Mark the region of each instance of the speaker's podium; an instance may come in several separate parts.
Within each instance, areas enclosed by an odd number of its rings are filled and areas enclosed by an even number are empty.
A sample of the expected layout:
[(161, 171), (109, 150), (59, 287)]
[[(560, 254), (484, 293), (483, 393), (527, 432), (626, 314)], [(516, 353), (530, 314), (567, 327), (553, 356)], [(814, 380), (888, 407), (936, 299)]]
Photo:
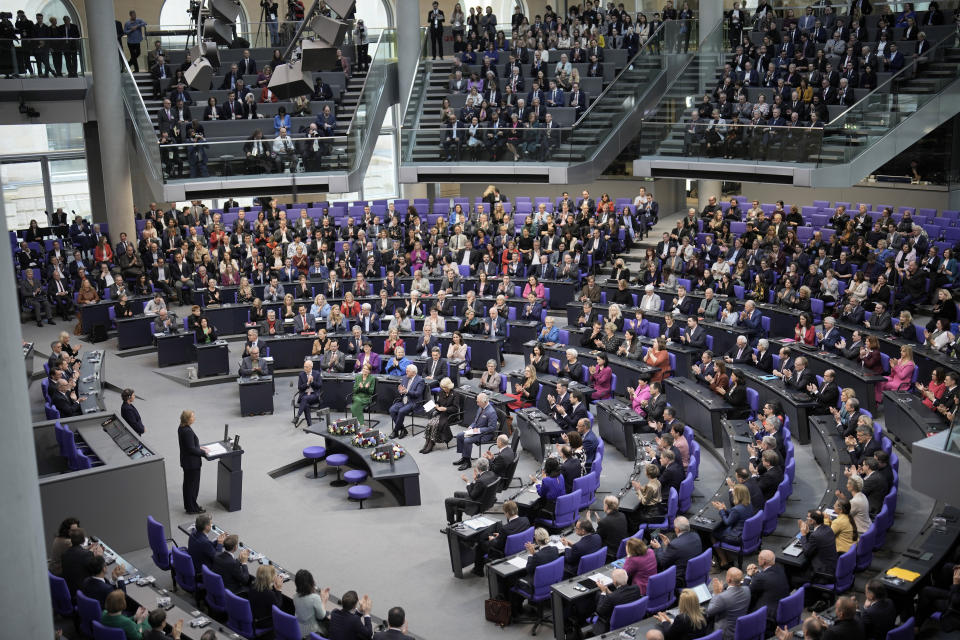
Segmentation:
[(242, 505), (242, 481), (243, 477), (242, 464), (242, 455), (244, 451), (232, 442), (226, 441), (222, 441), (201, 445), (209, 450), (205, 457), (209, 460), (217, 460), (217, 501), (230, 512), (241, 510)]

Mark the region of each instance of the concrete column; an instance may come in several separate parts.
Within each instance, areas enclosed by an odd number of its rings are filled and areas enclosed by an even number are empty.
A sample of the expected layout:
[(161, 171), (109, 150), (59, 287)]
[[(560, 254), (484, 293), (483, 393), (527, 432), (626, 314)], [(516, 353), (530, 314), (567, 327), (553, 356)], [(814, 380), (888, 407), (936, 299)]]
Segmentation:
[(106, 218), (108, 209), (106, 204), (107, 200), (104, 190), (104, 175), (102, 166), (97, 122), (88, 122), (83, 124), (84, 143), (86, 154), (87, 171), (91, 205), (92, 219), (93, 223), (104, 223), (109, 222)]
[(716, 196), (718, 204), (721, 200), (721, 190), (722, 182), (718, 180), (697, 180), (698, 199), (699, 209), (701, 210), (707, 205), (709, 196)]
[[(0, 601), (16, 604), (17, 615), (6, 616), (4, 636), (14, 638), (54, 638), (54, 633), (49, 584), (45, 571), (46, 561), (45, 541), (55, 533), (43, 529), (36, 457), (28, 392), (23, 365), (0, 367), (0, 403), (4, 407), (5, 423), (4, 443), (0, 450), (0, 500), (9, 516), (0, 520), (0, 563), (17, 579), (4, 581), (0, 586)], [(7, 304), (0, 307), (0, 358), (9, 363), (21, 363), (24, 355), (16, 348), (22, 341), (19, 314), (15, 305)], [(3, 243), (0, 252), (0, 299), (15, 300), (17, 295), (10, 243)], [(0, 236), (7, 237), (8, 229), (2, 198), (0, 198)], [(40, 345), (42, 351), (48, 351), (48, 346)]]
[[(88, 32), (94, 74), (86, 77), (93, 79), (93, 90), (98, 122), (98, 132), (103, 188), (107, 203), (105, 219), (108, 223), (112, 239), (118, 238), (121, 232), (127, 233), (130, 238), (136, 238), (130, 166), (128, 155), (129, 138), (121, 95), (120, 64), (114, 25), (114, 6), (112, 2), (97, 0), (86, 4)], [(94, 220), (103, 217), (94, 212)]]
[(398, 90), (401, 115), (405, 113), (410, 90), (415, 78), (421, 51), (421, 21), (419, 0), (397, 0), (397, 20)]
[[(700, 24), (700, 32), (701, 38), (712, 31), (717, 25), (723, 21), (724, 13), (724, 4), (723, 0), (700, 0), (698, 17)], [(682, 6), (682, 1), (679, 5), (675, 2), (675, 6)]]
[(647, 187), (648, 192), (652, 191), (656, 200), (659, 204), (661, 216), (678, 211), (686, 211), (686, 203), (685, 180), (669, 178), (670, 179), (655, 179), (651, 190), (649, 181), (642, 184)]

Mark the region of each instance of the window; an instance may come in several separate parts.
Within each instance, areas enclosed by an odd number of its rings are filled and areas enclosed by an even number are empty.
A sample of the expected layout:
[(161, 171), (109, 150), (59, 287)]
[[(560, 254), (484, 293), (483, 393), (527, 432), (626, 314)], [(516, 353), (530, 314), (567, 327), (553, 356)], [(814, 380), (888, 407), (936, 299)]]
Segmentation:
[(358, 0), (356, 4), (356, 11), (355, 15), (356, 19), (362, 19), (368, 30), (388, 28), (393, 26), (393, 11), (387, 5), (384, 0)]

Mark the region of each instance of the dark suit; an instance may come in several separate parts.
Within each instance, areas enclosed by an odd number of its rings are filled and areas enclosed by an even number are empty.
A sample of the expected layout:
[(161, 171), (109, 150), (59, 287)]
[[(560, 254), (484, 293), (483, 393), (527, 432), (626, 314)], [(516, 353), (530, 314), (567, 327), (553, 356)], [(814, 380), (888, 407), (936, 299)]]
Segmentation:
[(872, 473), (864, 479), (863, 488), (863, 492), (868, 500), (871, 517), (877, 515), (883, 506), (883, 501), (889, 489), (885, 479), (878, 471)]
[(82, 415), (82, 408), (79, 402), (72, 400), (69, 396), (62, 393), (57, 389), (51, 389), (49, 392), (50, 398), (54, 406), (59, 412), (61, 417), (69, 417)]
[(616, 554), (619, 548), (620, 542), (629, 535), (627, 518), (625, 513), (618, 510), (604, 516), (597, 524), (597, 533), (604, 542), (608, 549), (608, 554)]
[(394, 433), (400, 432), (403, 428), (403, 422), (406, 416), (412, 412), (421, 404), (424, 397), (425, 385), (423, 377), (418, 374), (412, 379), (405, 378), (400, 382), (407, 387), (407, 392), (402, 396), (398, 397), (389, 409)]
[(221, 551), (215, 556), (211, 570), (222, 577), (225, 588), (236, 594), (246, 590), (247, 586), (252, 583), (254, 578), (249, 573), (246, 564), (242, 562), (226, 551)]
[(72, 598), (75, 598), (76, 591), (80, 589), (84, 581), (89, 575), (87, 568), (88, 564), (93, 557), (93, 553), (79, 546), (71, 546), (61, 555), (61, 575), (67, 583), (68, 588)]
[(373, 640), (373, 627), (369, 616), (362, 616), (354, 612), (348, 612), (341, 609), (330, 612), (327, 635), (330, 640)]
[(602, 538), (597, 533), (592, 533), (584, 536), (565, 550), (564, 556), (565, 572), (569, 575), (575, 575), (577, 572), (579, 561), (584, 556), (597, 551), (604, 546)]
[(527, 517), (523, 516), (519, 516), (504, 523), (498, 522), (491, 533), (499, 534), (493, 540), (486, 543), (488, 556), (503, 557), (504, 548), (508, 537), (527, 530), (531, 526)]
[(863, 623), (856, 619), (839, 620), (825, 630), (821, 640), (864, 640), (865, 636)]
[(510, 467), (516, 458), (516, 454), (509, 445), (500, 450), (493, 458), (490, 462), (489, 469), (503, 480), (509, 482), (512, 478), (507, 476)]
[(784, 477), (784, 472), (782, 467), (778, 466), (772, 466), (758, 476), (758, 484), (766, 500), (769, 500), (777, 490)]
[(457, 491), (452, 498), (445, 499), (445, 505), (447, 521), (451, 523), (460, 521), (463, 513), (474, 515), (480, 511), (481, 501), (490, 486), (500, 482), (500, 477), (490, 470), (486, 470), (476, 480), (467, 484), (466, 491)]
[(643, 597), (639, 587), (633, 584), (628, 584), (607, 593), (599, 595), (597, 599), (596, 610), (597, 619), (593, 626), (593, 633), (597, 635), (605, 633), (609, 630), (610, 619), (616, 606), (633, 602)]
[(896, 606), (890, 598), (884, 598), (874, 602), (871, 606), (864, 608), (860, 615), (864, 630), (866, 640), (885, 640), (889, 631), (894, 628), (899, 614)]
[(374, 634), (373, 640), (413, 640), (412, 636), (407, 635), (396, 629), (391, 629), (389, 628), (383, 631), (380, 631)]
[(670, 541), (668, 545), (663, 546), (655, 551), (659, 570), (664, 570), (671, 566), (677, 566), (677, 580), (678, 586), (685, 585), (684, 579), (687, 563), (691, 559), (703, 551), (700, 537), (696, 532), (688, 531)]
[(757, 368), (768, 373), (772, 372), (773, 368), (772, 352), (769, 349), (761, 355), (758, 355), (758, 359), (755, 365)]
[(139, 412), (134, 405), (128, 402), (124, 402), (121, 407), (121, 416), (124, 421), (135, 430), (138, 434), (143, 435), (145, 428), (141, 419)]
[(683, 467), (679, 457), (666, 467), (662, 469), (660, 478), (662, 494), (665, 502), (669, 493), (669, 488), (672, 487), (679, 493), (680, 485), (685, 476)]
[(320, 393), (322, 389), (322, 381), (320, 372), (312, 372), (309, 384), (307, 372), (301, 371), (298, 378), (298, 391), (301, 393), (299, 401), (299, 410), (306, 418), (308, 426), (312, 423), (309, 411), (310, 406), (320, 404)]
[(829, 414), (832, 407), (836, 407), (839, 397), (839, 389), (836, 382), (825, 382), (813, 396), (816, 400), (818, 404), (815, 413), (823, 415)]
[(580, 419), (587, 418), (588, 411), (584, 402), (579, 402), (572, 410), (568, 410), (566, 415), (562, 417), (558, 422), (560, 426), (566, 430), (574, 429), (579, 421)]
[(767, 607), (767, 619), (775, 622), (778, 602), (790, 594), (790, 587), (783, 566), (775, 564), (757, 573), (752, 578), (749, 587), (751, 596), (750, 611), (754, 611), (763, 606)]
[(205, 534), (194, 530), (189, 537), (187, 550), (193, 561), (196, 574), (201, 576), (201, 567), (206, 565), (209, 570), (214, 570), (214, 562), (218, 553), (222, 551), (222, 545), (214, 542)]
[(102, 579), (90, 576), (83, 581), (81, 590), (84, 595), (90, 598), (97, 600), (100, 604), (101, 608), (105, 608), (105, 600), (108, 595), (119, 588), (121, 588)]
[(190, 425), (178, 427), (178, 436), (180, 452), (180, 465), (183, 470), (183, 495), (184, 507), (187, 512), (197, 512), (200, 508), (196, 501), (199, 490), (202, 459), (205, 453), (200, 449), (199, 440)]
[(815, 373), (807, 367), (803, 371), (798, 373), (795, 370), (790, 377), (785, 380), (786, 386), (802, 391), (806, 392), (807, 385), (816, 383)]
[(834, 576), (838, 557), (834, 533), (828, 525), (820, 525), (810, 532), (802, 540), (803, 553), (810, 563), (810, 573), (817, 573), (826, 576)]

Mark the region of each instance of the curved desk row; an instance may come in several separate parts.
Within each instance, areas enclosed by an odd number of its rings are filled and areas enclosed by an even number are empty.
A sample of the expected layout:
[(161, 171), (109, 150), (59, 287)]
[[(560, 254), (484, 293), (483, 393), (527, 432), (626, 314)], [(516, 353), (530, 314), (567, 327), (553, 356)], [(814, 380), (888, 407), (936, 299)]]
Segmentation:
[(888, 390), (883, 393), (884, 400), (885, 430), (892, 436), (895, 441), (905, 445), (908, 451), (912, 451), (912, 444), (944, 429), (948, 426), (941, 415), (933, 411), (923, 404), (921, 398), (909, 392)]
[(749, 463), (749, 453), (747, 447), (754, 439), (746, 420), (728, 420), (724, 419), (721, 423), (721, 443), (723, 458), (727, 472), (724, 480), (702, 508), (689, 518), (691, 528), (706, 538), (705, 542), (710, 542), (710, 538), (723, 524), (718, 510), (712, 505), (713, 501), (727, 502), (729, 489), (725, 478), (735, 478), (736, 469), (740, 467), (747, 468)]
[(676, 409), (679, 419), (686, 424), (691, 426), (709, 443), (718, 448), (724, 447), (722, 421), (726, 413), (734, 408), (724, 398), (709, 388), (689, 378), (673, 376), (664, 381), (664, 388), (669, 404)]

